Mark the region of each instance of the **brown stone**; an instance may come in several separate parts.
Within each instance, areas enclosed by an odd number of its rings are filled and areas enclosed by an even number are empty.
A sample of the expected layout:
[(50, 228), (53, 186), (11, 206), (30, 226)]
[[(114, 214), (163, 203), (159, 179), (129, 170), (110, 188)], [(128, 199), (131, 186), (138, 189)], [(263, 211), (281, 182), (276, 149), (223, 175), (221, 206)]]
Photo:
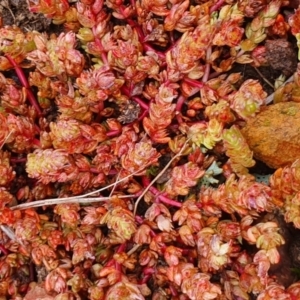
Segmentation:
[(298, 60), (297, 56), (297, 52), (294, 47), (291, 43), (283, 39), (278, 39), (274, 40), (266, 40), (265, 45), (266, 51), (265, 56), (269, 64), (274, 70), (278, 70), (282, 71), (282, 73), (288, 77), (292, 75), (296, 71), (297, 67)]
[(255, 158), (264, 162), (270, 167), (275, 169), (293, 163), (295, 160), (300, 158), (300, 103), (292, 102), (282, 102), (265, 107), (255, 118), (248, 121), (242, 132), (254, 154)]

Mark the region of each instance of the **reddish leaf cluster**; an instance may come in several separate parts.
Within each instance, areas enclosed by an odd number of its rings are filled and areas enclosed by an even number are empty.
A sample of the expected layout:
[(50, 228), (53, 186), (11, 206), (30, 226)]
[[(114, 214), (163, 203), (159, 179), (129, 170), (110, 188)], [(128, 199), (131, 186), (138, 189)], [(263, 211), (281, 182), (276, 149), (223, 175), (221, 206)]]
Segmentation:
[[(243, 80), (243, 74), (231, 72), (237, 64), (264, 65), (265, 40), (278, 37), (288, 40), (292, 34), (299, 40), (299, 8), (285, 21), (281, 13), (287, 1), (246, 1), (131, 0), (81, 0), (77, 1), (55, 0), (30, 0), (27, 5), (30, 11), (43, 14), (64, 30), (59, 35), (25, 31), (13, 26), (5, 26), (0, 29), (0, 298), (19, 299), (173, 299), (187, 300), (218, 299), (250, 299), (254, 294), (259, 300), (276, 299), (298, 299), (300, 295), (299, 281), (284, 287), (270, 271), (280, 260), (280, 250), (285, 243), (278, 223), (263, 218), (270, 213), (282, 214), (286, 222), (300, 229), (300, 162), (275, 171), (268, 184), (257, 181), (248, 171), (255, 163), (253, 154), (240, 130), (245, 121), (255, 117), (266, 103), (267, 93), (256, 79)], [(297, 97), (298, 77), (296, 73), (292, 96)], [(9, 78), (11, 69), (15, 70), (19, 81)], [(279, 89), (280, 94), (289, 89), (287, 85)]]

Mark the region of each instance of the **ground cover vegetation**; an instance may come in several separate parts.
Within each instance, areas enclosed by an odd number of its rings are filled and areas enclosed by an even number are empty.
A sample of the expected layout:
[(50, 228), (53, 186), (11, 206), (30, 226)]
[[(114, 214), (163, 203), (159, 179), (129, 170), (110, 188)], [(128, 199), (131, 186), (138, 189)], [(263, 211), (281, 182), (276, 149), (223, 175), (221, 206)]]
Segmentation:
[(259, 161), (248, 144), (243, 132), (247, 122), (253, 122), (266, 105), (275, 102), (299, 100), (300, 88), (298, 53), (300, 42), (300, 12), (297, 1), (279, 0), (212, 0), (206, 1), (172, 0), (47, 0), (9, 1), (1, 0), (0, 6), (0, 205), (0, 299), (108, 299), (198, 300), (215, 299), (241, 300), (246, 299), (300, 299), (299, 269), (300, 265), (300, 160), (272, 169)]

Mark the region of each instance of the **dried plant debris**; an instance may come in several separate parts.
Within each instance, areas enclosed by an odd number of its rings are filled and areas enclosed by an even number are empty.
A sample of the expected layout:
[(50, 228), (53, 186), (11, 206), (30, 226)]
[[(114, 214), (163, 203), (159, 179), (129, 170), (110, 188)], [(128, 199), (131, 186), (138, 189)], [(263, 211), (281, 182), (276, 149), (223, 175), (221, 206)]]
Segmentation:
[(26, 31), (31, 31), (35, 30), (41, 32), (48, 31), (52, 21), (41, 14), (37, 14), (29, 12), (28, 5), (26, 0), (0, 0), (0, 17), (1, 15), (3, 25), (15, 25), (21, 28)]

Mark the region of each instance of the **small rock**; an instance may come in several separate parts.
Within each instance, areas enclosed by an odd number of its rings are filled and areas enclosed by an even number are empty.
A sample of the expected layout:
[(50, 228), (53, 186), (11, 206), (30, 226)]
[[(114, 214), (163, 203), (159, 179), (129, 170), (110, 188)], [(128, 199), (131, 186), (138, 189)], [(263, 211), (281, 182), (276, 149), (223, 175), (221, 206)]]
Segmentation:
[(282, 71), (282, 73), (288, 77), (296, 71), (298, 59), (297, 56), (297, 51), (290, 42), (283, 39), (277, 39), (275, 40), (267, 40), (265, 43), (266, 51), (265, 56), (269, 64), (274, 70), (278, 70)]
[(282, 102), (265, 107), (255, 118), (248, 121), (242, 131), (243, 134), (248, 143), (250, 148), (253, 152), (255, 158), (262, 161), (272, 168), (276, 169), (287, 165), (293, 163), (296, 159), (300, 159), (300, 103), (292, 102)]

